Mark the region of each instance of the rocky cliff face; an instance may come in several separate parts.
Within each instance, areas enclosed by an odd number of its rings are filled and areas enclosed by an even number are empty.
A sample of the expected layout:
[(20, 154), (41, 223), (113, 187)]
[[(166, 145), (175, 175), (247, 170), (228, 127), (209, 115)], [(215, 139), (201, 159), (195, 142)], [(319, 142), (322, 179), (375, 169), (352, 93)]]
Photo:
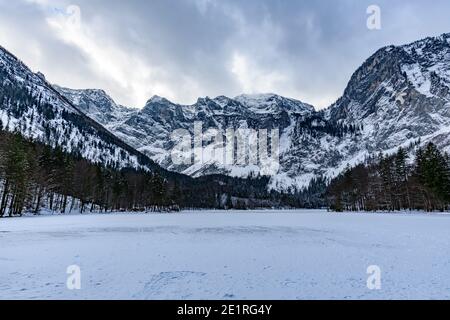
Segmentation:
[(129, 108), (116, 104), (110, 96), (104, 91), (95, 89), (77, 90), (64, 88), (54, 85), (57, 90), (79, 108), (84, 113), (108, 128), (112, 128), (119, 124), (133, 115), (138, 112), (138, 110)]
[(380, 49), (363, 64), (353, 75), (342, 97), (334, 104), (325, 110), (318, 112), (311, 106), (302, 102), (273, 94), (259, 95), (244, 95), (234, 98), (223, 97), (199, 99), (194, 105), (186, 106), (175, 104), (161, 97), (152, 97), (141, 111), (134, 111), (121, 107), (119, 113), (110, 99), (97, 99), (94, 94), (87, 104), (68, 88), (59, 91), (85, 112), (93, 109), (99, 111), (87, 113), (110, 129), (114, 134), (146, 154), (167, 169), (195, 176), (217, 173), (222, 173), (234, 176), (246, 176), (258, 169), (251, 165), (226, 165), (210, 159), (206, 162), (189, 165), (175, 165), (170, 156), (174, 143), (170, 138), (172, 132), (177, 129), (185, 129), (193, 135), (195, 122), (202, 121), (204, 130), (215, 127), (223, 132), (228, 128), (280, 129), (280, 171), (271, 178), (270, 188), (285, 190), (307, 186), (317, 176), (334, 177), (347, 167), (359, 163), (376, 154), (393, 152), (402, 147), (433, 141), (446, 151), (450, 151), (450, 33), (439, 37), (429, 38), (403, 46), (391, 46)]
[[(46, 81), (44, 76), (40, 73), (33, 73), (29, 68), (13, 55), (0, 46), (0, 129), (18, 133), (30, 139), (44, 143), (53, 147), (61, 147), (64, 151), (78, 155), (95, 163), (107, 164), (119, 168), (138, 168), (148, 170), (159, 168), (153, 161), (122, 141), (95, 121), (95, 117), (90, 118)], [(95, 106), (99, 106), (102, 100), (96, 99)], [(105, 120), (111, 118), (107, 115)]]

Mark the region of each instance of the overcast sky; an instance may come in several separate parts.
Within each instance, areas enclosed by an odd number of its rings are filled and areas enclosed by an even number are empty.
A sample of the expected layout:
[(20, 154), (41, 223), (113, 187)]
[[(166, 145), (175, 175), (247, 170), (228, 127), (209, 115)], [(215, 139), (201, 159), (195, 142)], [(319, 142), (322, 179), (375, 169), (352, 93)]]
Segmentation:
[[(301, 100), (320, 108), (326, 107), (341, 95), (351, 75), (360, 64), (380, 47), (392, 44), (401, 44), (450, 31), (450, 0), (388, 0), (384, 1), (348, 0), (135, 0), (0, 0), (0, 44), (20, 58), (34, 70), (43, 72), (52, 83), (74, 88), (100, 88), (106, 90), (118, 103), (141, 108), (152, 95), (165, 96), (176, 103), (193, 104), (199, 97), (225, 95), (232, 97), (242, 93), (276, 93)], [(381, 30), (367, 29), (367, 7), (374, 4), (381, 8)]]

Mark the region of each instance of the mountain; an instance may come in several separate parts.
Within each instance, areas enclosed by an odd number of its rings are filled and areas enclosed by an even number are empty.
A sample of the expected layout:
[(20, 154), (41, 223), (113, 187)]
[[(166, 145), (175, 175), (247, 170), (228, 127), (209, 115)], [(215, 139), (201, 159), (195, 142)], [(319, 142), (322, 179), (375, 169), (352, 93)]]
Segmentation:
[[(170, 153), (175, 143), (169, 138), (175, 129), (184, 129), (193, 135), (195, 121), (202, 121), (204, 130), (215, 127), (223, 132), (228, 128), (239, 129), (280, 129), (280, 171), (271, 177), (269, 189), (288, 190), (306, 187), (314, 178), (323, 177), (329, 179), (335, 177), (347, 167), (363, 162), (368, 158), (380, 153), (391, 154), (401, 147), (411, 150), (417, 145), (432, 141), (444, 150), (450, 151), (450, 33), (437, 37), (430, 37), (404, 46), (389, 46), (381, 49), (363, 63), (352, 76), (341, 98), (325, 110), (315, 111), (312, 106), (302, 102), (273, 94), (255, 95), (243, 95), (235, 98), (219, 97), (213, 99), (201, 98), (193, 105), (179, 105), (157, 96), (150, 99), (142, 110), (135, 111), (113, 120), (116, 108), (111, 111), (102, 107), (104, 103), (93, 98), (89, 102), (106, 113), (92, 113), (93, 118), (109, 128), (114, 134), (150, 157), (164, 168), (194, 176), (220, 173), (244, 178), (259, 169), (254, 166), (225, 165), (213, 159), (200, 163), (177, 165), (172, 162)], [(70, 89), (60, 89), (61, 93), (82, 109), (84, 104), (78, 103)], [(216, 147), (212, 144), (206, 143), (206, 149)]]
[[(273, 94), (265, 94), (263, 95), (242, 95), (233, 99), (223, 96), (212, 99), (208, 97), (200, 98), (194, 105), (179, 105), (157, 96), (151, 98), (142, 110), (131, 114), (118, 122), (109, 122), (110, 114), (99, 117), (94, 113), (91, 117), (109, 127), (114, 134), (150, 157), (166, 169), (190, 175), (195, 177), (219, 173), (239, 177), (245, 177), (255, 170), (255, 166), (224, 165), (222, 161), (211, 160), (204, 163), (196, 163), (185, 165), (177, 165), (172, 162), (171, 151), (174, 146), (171, 135), (176, 129), (185, 129), (194, 137), (194, 123), (201, 121), (204, 131), (213, 127), (224, 133), (227, 128), (240, 129), (279, 129), (282, 135), (281, 142), (287, 140), (282, 136), (292, 129), (295, 122), (307, 118), (313, 114), (315, 110), (312, 106), (293, 99), (289, 99)], [(60, 88), (60, 92), (68, 97), (74, 104), (78, 102), (71, 97), (76, 96), (75, 92), (65, 88)], [(209, 144), (207, 148), (214, 148), (214, 144)], [(78, 105), (82, 110), (87, 111), (82, 105)]]
[(130, 117), (139, 110), (129, 108), (116, 104), (110, 96), (103, 90), (94, 89), (80, 90), (67, 89), (53, 84), (54, 88), (75, 105), (76, 105), (78, 109), (103, 125), (108, 129), (114, 128), (117, 125), (122, 121)]
[[(118, 211), (169, 210), (180, 208), (248, 208), (298, 206), (303, 205), (292, 195), (283, 195), (267, 191), (267, 177), (256, 177), (252, 179), (241, 179), (218, 175), (196, 178), (165, 170), (147, 156), (126, 143), (113, 133), (127, 130), (152, 130), (151, 125), (166, 130), (174, 128), (176, 124), (170, 116), (171, 111), (178, 112), (178, 106), (166, 107), (167, 101), (155, 96), (141, 112), (117, 105), (102, 90), (66, 90), (49, 84), (42, 73), (33, 73), (24, 63), (0, 46), (0, 218), (5, 215), (16, 216), (26, 212), (38, 213), (43, 208), (53, 211), (67, 212), (73, 209), (81, 212), (114, 210)], [(132, 128), (128, 123), (139, 122), (141, 117), (147, 122)], [(193, 117), (195, 113), (187, 112), (181, 116)], [(207, 110), (209, 106), (201, 105)]]
[[(432, 141), (445, 151), (450, 151), (450, 37), (450, 33), (439, 36), (427, 38), (404, 46), (388, 46), (379, 50), (362, 64), (352, 76), (342, 96), (338, 101), (322, 112), (318, 112), (306, 123), (301, 123), (295, 128), (288, 156), (294, 165), (285, 164), (287, 177), (276, 177), (271, 181), (274, 187), (289, 184), (302, 186), (304, 181), (308, 181), (315, 176), (335, 177), (348, 166), (353, 166), (381, 153), (388, 155), (393, 154), (400, 146), (413, 152), (417, 145), (423, 146)], [(339, 129), (326, 132), (324, 126)], [(317, 121), (309, 131), (308, 127), (312, 120)]]
[[(159, 170), (158, 166), (146, 156), (129, 146), (84, 113), (56, 90), (53, 86), (49, 84), (41, 73), (33, 73), (28, 67), (12, 54), (0, 46), (0, 126), (10, 132), (16, 132), (27, 138), (54, 147), (61, 147), (64, 152), (75, 154), (94, 163), (99, 163), (119, 168), (131, 168), (149, 170)], [(96, 107), (103, 100), (96, 99)]]
[(359, 123), (365, 125), (366, 129), (363, 133), (364, 141), (370, 144), (372, 148), (386, 150), (411, 141), (420, 137), (434, 140), (444, 147), (448, 147), (450, 141), (445, 139), (449, 129), (450, 109), (450, 34), (445, 34), (439, 37), (429, 38), (399, 47), (391, 46), (381, 49), (366, 61), (353, 75), (343, 95), (329, 110), (328, 118), (338, 122), (347, 123)]

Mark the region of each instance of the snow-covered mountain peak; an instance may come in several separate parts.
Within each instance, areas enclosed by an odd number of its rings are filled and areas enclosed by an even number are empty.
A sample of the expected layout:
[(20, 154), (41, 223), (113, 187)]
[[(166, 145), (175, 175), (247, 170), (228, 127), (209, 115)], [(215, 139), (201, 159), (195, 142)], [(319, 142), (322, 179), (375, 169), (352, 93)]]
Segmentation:
[(267, 94), (245, 94), (235, 97), (235, 100), (250, 109), (252, 109), (256, 112), (261, 113), (272, 113), (274, 112), (278, 113), (284, 111), (291, 113), (305, 114), (314, 112), (314, 107), (297, 100), (284, 97), (274, 94), (269, 93)]
[(84, 113), (93, 119), (97, 121), (109, 129), (127, 118), (137, 111), (136, 109), (127, 108), (117, 104), (115, 102), (103, 89), (78, 89), (78, 90), (61, 87), (54, 85), (55, 89), (59, 91), (64, 96), (70, 100), (74, 104)]
[(65, 101), (60, 95), (46, 80), (44, 75), (40, 72), (35, 73), (28, 68), (21, 60), (4, 48), (0, 46), (0, 71), (2, 74), (2, 82), (0, 85), (4, 86), (9, 85), (16, 87), (20, 86), (30, 91), (33, 97), (37, 98), (42, 102), (48, 102), (55, 103), (55, 105), (58, 109), (73, 113), (79, 114), (79, 110), (75, 108), (69, 103)]
[[(422, 109), (432, 108), (427, 112), (432, 113), (437, 105), (446, 105), (450, 98), (449, 92), (450, 84), (450, 34), (445, 34), (437, 37), (431, 37), (401, 46), (391, 46), (380, 49), (368, 59), (354, 73), (342, 97), (331, 108), (330, 117), (337, 121), (342, 120), (349, 122), (362, 121), (372, 114), (384, 115), (398, 113), (406, 108), (417, 108), (419, 100)], [(427, 99), (433, 99), (433, 101), (424, 101)]]
[(247, 101), (250, 103), (259, 103), (257, 102), (263, 103), (269, 101), (267, 100), (276, 99), (281, 99), (282, 97), (276, 94), (272, 93), (262, 93), (260, 94), (242, 94), (236, 97), (235, 96), (235, 100)]
[(155, 95), (149, 99), (146, 103), (144, 107), (140, 112), (140, 113), (147, 114), (158, 114), (162, 112), (165, 112), (169, 110), (174, 110), (178, 106), (167, 99), (159, 96)]
[[(429, 37), (419, 40), (413, 42), (405, 45), (399, 46), (400, 47), (411, 53), (411, 50), (416, 49), (424, 49), (426, 48), (431, 49), (435, 49), (439, 47), (440, 46), (447, 46), (450, 42), (450, 33), (445, 33), (438, 36), (433, 37)], [(420, 51), (419, 54), (421, 53)]]
[[(34, 73), (23, 63), (17, 58), (6, 50), (0, 47), (0, 119), (3, 130), (19, 133), (26, 138), (55, 147), (60, 147), (63, 151), (74, 154), (95, 163), (100, 163), (118, 168), (140, 168), (148, 170), (159, 169), (151, 160), (119, 139), (93, 119), (102, 116), (108, 117), (104, 121), (111, 121), (116, 111), (122, 108), (114, 104), (112, 100), (106, 94), (102, 94), (97, 91), (74, 90), (58, 88), (58, 90), (45, 80), (41, 73)], [(76, 107), (71, 100), (76, 101)], [(85, 115), (91, 111), (89, 117)]]
[(146, 105), (153, 104), (171, 104), (171, 102), (169, 100), (158, 95), (154, 95), (147, 101)]
[(200, 98), (192, 105), (179, 105), (160, 97), (151, 98), (145, 108), (132, 114), (110, 130), (119, 137), (146, 154), (167, 169), (196, 176), (218, 173), (245, 176), (251, 171), (251, 167), (222, 166), (217, 163), (188, 166), (176, 166), (171, 161), (170, 154), (173, 147), (170, 134), (177, 129), (186, 129), (192, 134), (194, 122), (203, 121), (203, 129), (214, 128), (223, 130), (227, 128), (280, 129), (280, 172), (271, 179), (270, 187), (278, 190), (293, 187), (303, 188), (313, 179), (321, 176), (328, 178), (334, 177), (346, 168), (365, 161), (372, 154), (395, 152), (401, 146), (407, 148), (421, 140), (423, 144), (431, 140), (450, 152), (450, 33), (437, 37), (427, 38), (407, 45), (384, 47), (373, 54), (353, 74), (341, 98), (326, 110), (318, 112), (311, 105), (275, 94), (246, 94), (231, 98), (225, 96)]

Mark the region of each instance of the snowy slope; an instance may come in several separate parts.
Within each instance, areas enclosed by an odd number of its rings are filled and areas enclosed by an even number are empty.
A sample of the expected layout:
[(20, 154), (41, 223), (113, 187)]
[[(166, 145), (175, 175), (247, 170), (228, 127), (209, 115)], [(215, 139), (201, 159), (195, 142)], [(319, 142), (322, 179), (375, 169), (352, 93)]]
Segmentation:
[[(367, 158), (378, 154), (395, 152), (400, 146), (407, 148), (419, 142), (423, 144), (433, 141), (446, 151), (450, 151), (450, 33), (438, 37), (428, 38), (403, 46), (389, 46), (381, 49), (368, 59), (353, 75), (342, 97), (326, 110), (318, 112), (310, 105), (273, 94), (243, 95), (233, 99), (225, 97), (201, 98), (192, 106), (177, 105), (161, 97), (152, 97), (141, 111), (126, 115), (118, 121), (110, 121), (94, 113), (92, 117), (109, 128), (114, 134), (149, 156), (165, 168), (195, 176), (217, 173), (222, 173), (237, 176), (245, 176), (256, 169), (252, 166), (224, 166), (213, 160), (186, 166), (178, 166), (171, 163), (170, 152), (174, 145), (170, 138), (170, 133), (177, 129), (186, 129), (193, 133), (194, 121), (202, 121), (204, 131), (209, 128), (216, 128), (223, 131), (229, 128), (280, 129), (281, 170), (271, 180), (270, 187), (279, 190), (306, 187), (313, 178), (320, 176), (331, 178), (342, 172), (345, 168), (362, 162)], [(70, 92), (66, 95), (76, 104), (76, 100)]]
[(381, 49), (368, 59), (353, 75), (342, 97), (334, 104), (317, 117), (334, 126), (352, 126), (357, 129), (355, 134), (346, 134), (342, 136), (334, 136), (319, 130), (305, 133), (301, 127), (297, 127), (294, 133), (296, 144), (290, 151), (290, 157), (295, 165), (286, 170), (288, 175), (275, 177), (272, 182), (272, 187), (281, 188), (287, 184), (304, 185), (314, 176), (321, 175), (331, 178), (337, 175), (348, 166), (352, 166), (380, 153), (393, 153), (400, 147), (409, 148), (420, 141), (422, 145), (432, 141), (444, 150), (450, 151), (450, 33), (437, 37), (424, 39), (405, 46), (389, 46)]
[[(216, 129), (225, 135), (226, 129), (269, 129), (280, 129), (282, 144), (288, 144), (290, 139), (286, 138), (297, 122), (309, 116), (314, 113), (314, 107), (296, 100), (286, 98), (273, 94), (264, 95), (243, 95), (233, 99), (223, 96), (213, 98), (199, 98), (194, 105), (178, 105), (164, 98), (155, 96), (150, 99), (142, 110), (132, 113), (118, 121), (109, 121), (110, 115), (104, 115), (98, 116), (94, 113), (89, 115), (110, 129), (114, 134), (150, 157), (164, 168), (193, 176), (221, 173), (239, 177), (246, 176), (252, 172), (258, 172), (258, 168), (253, 165), (244, 166), (238, 165), (224, 165), (223, 161), (208, 158), (202, 163), (194, 163), (190, 165), (177, 165), (172, 162), (171, 153), (174, 143), (171, 139), (171, 134), (178, 129), (186, 129), (194, 137), (194, 122), (201, 122), (206, 138), (208, 129)], [(77, 104), (75, 91), (61, 88), (61, 93), (66, 95), (73, 103)], [(218, 145), (205, 142), (205, 155), (209, 154), (209, 152)]]
[(76, 90), (64, 88), (54, 85), (54, 86), (61, 94), (67, 98), (82, 112), (103, 125), (108, 129), (113, 128), (121, 123), (125, 119), (129, 118), (134, 114), (138, 112), (138, 110), (129, 108), (116, 104), (110, 96), (105, 91), (97, 89)]
[[(153, 215), (135, 214), (37, 217), (17, 219), (5, 219), (0, 226), (0, 299), (232, 299), (450, 299), (450, 279), (448, 272), (450, 265), (450, 215), (404, 214), (332, 214), (320, 211), (209, 212), (201, 213), (187, 212), (180, 214)], [(81, 273), (81, 290), (68, 290), (66, 284), (68, 277), (67, 268), (72, 265), (79, 265)], [(381, 273), (381, 290), (369, 290), (367, 268), (373, 265), (379, 266)]]
[(0, 91), (4, 97), (0, 104), (0, 120), (4, 129), (21, 133), (22, 135), (52, 146), (59, 146), (68, 152), (78, 153), (84, 158), (96, 163), (108, 164), (120, 168), (127, 167), (151, 169), (155, 166), (152, 161), (123, 142), (90, 118), (86, 116), (49, 84), (41, 73), (34, 73), (18, 59), (0, 46)]

